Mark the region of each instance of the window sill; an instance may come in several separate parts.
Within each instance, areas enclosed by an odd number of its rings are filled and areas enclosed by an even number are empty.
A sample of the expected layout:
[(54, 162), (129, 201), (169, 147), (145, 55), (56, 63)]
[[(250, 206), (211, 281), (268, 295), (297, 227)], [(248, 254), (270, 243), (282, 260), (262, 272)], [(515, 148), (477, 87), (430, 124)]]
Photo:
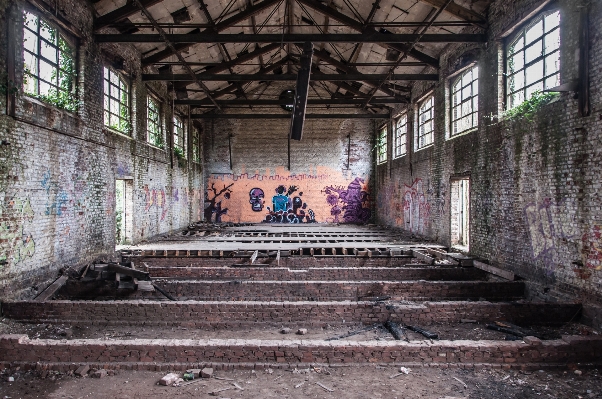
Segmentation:
[(160, 147), (150, 142), (146, 141), (146, 144), (150, 147), (157, 150), (164, 151), (165, 153), (165, 148)]
[(79, 115), (78, 112), (70, 111), (41, 100), (37, 98), (27, 94), (23, 94), (22, 100), (31, 102), (32, 103), (57, 112), (59, 113), (66, 114), (74, 118), (79, 119)]
[(475, 132), (478, 131), (479, 127), (478, 126), (473, 128), (472, 128), (459, 133), (454, 135), (452, 135), (446, 138), (446, 141), (449, 141), (455, 139), (459, 137), (465, 136)]
[(115, 134), (131, 140), (133, 140), (135, 139), (131, 136), (117, 130), (111, 128), (107, 126), (103, 126), (103, 131)]
[(403, 154), (395, 157), (393, 159), (394, 161), (397, 160), (403, 159), (407, 154), (407, 152)]
[(386, 165), (388, 161), (380, 161), (382, 162), (377, 162), (377, 166), (379, 166)]
[(433, 143), (428, 145), (427, 145), (423, 147), (419, 148), (414, 151), (414, 153), (417, 153), (421, 151), (429, 148), (434, 147), (435, 144)]

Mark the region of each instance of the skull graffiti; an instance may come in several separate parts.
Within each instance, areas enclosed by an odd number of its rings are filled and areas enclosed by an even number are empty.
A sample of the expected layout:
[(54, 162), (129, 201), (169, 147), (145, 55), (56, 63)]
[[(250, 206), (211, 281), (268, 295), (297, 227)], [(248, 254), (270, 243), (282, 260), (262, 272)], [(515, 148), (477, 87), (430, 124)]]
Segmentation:
[(255, 212), (262, 212), (265, 201), (264, 203), (264, 193), (262, 189), (258, 188), (255, 188), (251, 189), (249, 194), (250, 198), (249, 202), (251, 205), (252, 210)]

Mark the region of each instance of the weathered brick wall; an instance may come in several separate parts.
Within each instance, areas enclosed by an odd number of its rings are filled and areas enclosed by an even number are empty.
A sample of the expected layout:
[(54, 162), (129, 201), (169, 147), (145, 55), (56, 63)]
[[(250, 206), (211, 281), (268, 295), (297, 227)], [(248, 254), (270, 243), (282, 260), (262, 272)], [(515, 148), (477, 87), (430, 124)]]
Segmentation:
[[(132, 242), (138, 242), (152, 236), (185, 227), (189, 222), (199, 220), (202, 201), (201, 165), (188, 161), (182, 166), (171, 162), (169, 150), (161, 150), (146, 143), (146, 86), (140, 81), (139, 53), (131, 46), (97, 46), (92, 39), (93, 10), (86, 1), (61, 0), (49, 3), (49, 11), (58, 6), (57, 15), (71, 25), (79, 35), (78, 60), (78, 86), (80, 105), (76, 112), (64, 111), (22, 94), (23, 67), (21, 11), (25, 4), (19, 1), (5, 1), (0, 4), (0, 75), (4, 84), (0, 99), (0, 162), (0, 297), (32, 297), (50, 279), (55, 278), (60, 267), (79, 266), (96, 258), (113, 256), (115, 245), (115, 179), (129, 179), (133, 188)], [(103, 92), (102, 69), (105, 58), (104, 53), (123, 60), (123, 68), (132, 80), (132, 136), (128, 137), (103, 128)], [(9, 39), (15, 43), (15, 79), (8, 91), (4, 85), (10, 73), (6, 65), (9, 54)], [(7, 94), (13, 86), (18, 90), (14, 117), (7, 113)], [(164, 127), (168, 127), (171, 120), (170, 106), (163, 105)], [(168, 99), (165, 85), (155, 85), (153, 89)]]
[[(487, 45), (454, 45), (447, 48), (442, 56), (439, 82), (433, 85), (423, 83), (415, 85), (412, 95), (415, 100), (432, 89), (435, 94), (435, 145), (377, 167), (377, 198), (378, 220), (382, 223), (402, 227), (433, 238), (445, 245), (450, 245), (450, 179), (461, 176), (470, 176), (470, 253), (487, 259), (533, 282), (533, 294), (549, 298), (553, 292), (576, 295), (586, 302), (602, 302), (602, 263), (600, 229), (602, 210), (599, 200), (602, 121), (602, 80), (599, 75), (602, 70), (602, 3), (590, 1), (590, 82), (592, 113), (590, 117), (580, 117), (575, 92), (561, 93), (556, 101), (544, 106), (531, 118), (504, 119), (499, 116), (503, 101), (503, 34), (529, 15), (542, 2), (533, 0), (497, 1), (492, 2), (488, 16), (490, 26)], [(475, 60), (479, 66), (479, 129), (452, 139), (445, 139), (449, 120), (448, 77)], [(571, 82), (578, 77), (579, 22), (580, 2), (561, 0), (561, 83)], [(411, 108), (409, 120), (413, 122), (415, 114)], [(412, 210), (414, 219), (407, 220)]]
[[(205, 150), (207, 186), (205, 219), (214, 221), (218, 218), (224, 222), (262, 222), (268, 218), (277, 222), (281, 220), (307, 222), (311, 219), (309, 209), (313, 212), (315, 222), (365, 223), (371, 219), (369, 178), (371, 173), (370, 144), (373, 127), (372, 120), (306, 119), (302, 141), (290, 140), (290, 170), (289, 165), (289, 119), (260, 120), (226, 119), (204, 122), (204, 150)], [(279, 186), (286, 188), (279, 198), (287, 209), (296, 209), (295, 215), (283, 218), (273, 214), (279, 207), (272, 202)], [(283, 90), (295, 87), (273, 84), (262, 94), (278, 97)], [(255, 107), (253, 111), (239, 110), (231, 112), (287, 113), (280, 109)], [(296, 186), (297, 190), (286, 198), (289, 186)], [(307, 113), (322, 113), (327, 111), (313, 109)], [(298, 197), (299, 209), (294, 203)], [(232, 165), (230, 169), (230, 148)]]

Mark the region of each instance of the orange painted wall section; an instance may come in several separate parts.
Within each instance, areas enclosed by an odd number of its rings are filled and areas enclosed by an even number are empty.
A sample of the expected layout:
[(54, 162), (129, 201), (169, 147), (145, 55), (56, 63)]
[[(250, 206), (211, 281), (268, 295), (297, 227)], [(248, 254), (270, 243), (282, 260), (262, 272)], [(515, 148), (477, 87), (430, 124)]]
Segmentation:
[(204, 220), (213, 222), (256, 223), (261, 222), (280, 223), (368, 223), (371, 217), (368, 176), (345, 176), (339, 171), (328, 168), (317, 167), (314, 174), (292, 174), (284, 168), (278, 168), (272, 172), (268, 170), (263, 174), (213, 174), (208, 177), (205, 205)]

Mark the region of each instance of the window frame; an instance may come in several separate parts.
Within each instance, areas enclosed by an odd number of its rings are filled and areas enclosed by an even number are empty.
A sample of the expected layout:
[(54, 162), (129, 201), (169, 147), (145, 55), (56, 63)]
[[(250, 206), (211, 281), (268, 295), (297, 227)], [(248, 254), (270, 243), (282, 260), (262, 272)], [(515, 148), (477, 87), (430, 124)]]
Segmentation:
[[(408, 116), (407, 112), (400, 115), (394, 120), (395, 126), (395, 130), (393, 150), (393, 159), (401, 158), (407, 154), (407, 148), (408, 126)], [(400, 123), (403, 119), (405, 121), (402, 126), (405, 130), (403, 134), (400, 134), (399, 130), (400, 128)], [(402, 153), (401, 148), (404, 148)]]
[(388, 123), (381, 126), (378, 131), (377, 141), (376, 145), (377, 153), (377, 165), (385, 164), (388, 160), (387, 152), (388, 142)]
[[(417, 103), (416, 110), (415, 146), (414, 153), (428, 147), (434, 144), (434, 134), (435, 128), (434, 124), (435, 120), (435, 98), (434, 93), (431, 92), (423, 97), (422, 100)], [(427, 112), (421, 112), (422, 106), (428, 102), (432, 103), (429, 109), (431, 114), (429, 119), (421, 123), (421, 116)], [(427, 122), (431, 122), (431, 130), (427, 133), (421, 134), (420, 130)], [(428, 135), (430, 135), (430, 142), (426, 144), (420, 144), (422, 139)]]
[[(449, 90), (449, 99), (450, 103), (449, 112), (449, 138), (453, 138), (478, 129), (479, 125), (479, 85), (479, 81), (478, 76), (480, 69), (477, 63), (473, 63), (461, 71), (450, 79)], [(459, 121), (470, 115), (472, 116), (472, 125), (463, 130), (454, 133), (454, 123)], [(457, 108), (461, 113), (461, 106), (468, 101), (472, 101), (472, 112), (457, 118), (454, 118), (454, 112)], [(467, 85), (461, 85), (460, 89), (455, 91), (456, 86), (470, 72), (472, 75), (472, 79)], [(461, 97), (459, 105), (454, 105), (455, 95), (459, 90)], [(464, 89), (470, 87), (470, 95), (466, 98), (463, 97), (463, 93)], [(476, 95), (474, 86), (476, 81)]]
[[(146, 121), (147, 121), (146, 130), (146, 138), (148, 143), (160, 149), (164, 149), (164, 139), (162, 117), (162, 102), (153, 95), (149, 93), (147, 96), (146, 112), (147, 116)], [(156, 123), (152, 120), (149, 114), (151, 110), (150, 103), (153, 102), (156, 106), (156, 111), (153, 111), (157, 114)], [(153, 133), (151, 130), (151, 121), (153, 126), (154, 124), (158, 131)], [(154, 141), (152, 135), (158, 135)]]
[[(560, 84), (562, 66), (560, 53), (562, 42), (561, 32), (562, 14), (560, 9), (556, 7), (554, 8), (547, 8), (541, 11), (518, 27), (514, 32), (507, 37), (504, 46), (504, 75), (505, 79), (504, 90), (504, 102), (505, 110), (509, 110), (515, 108), (529, 99), (535, 91), (534, 91), (527, 97), (528, 89), (542, 82), (543, 91)], [(543, 73), (543, 77), (527, 85), (526, 69), (542, 61)], [(542, 44), (542, 54), (527, 63), (526, 60), (526, 50), (534, 45), (541, 40)], [(542, 34), (527, 44), (526, 41), (526, 32), (541, 21), (543, 22)], [(558, 32), (558, 45), (554, 50), (549, 53), (546, 52), (545, 39), (551, 32)], [(555, 73), (546, 75), (546, 60), (550, 55), (555, 53), (557, 54), (557, 59), (558, 67)], [(523, 54), (523, 67), (510, 73), (510, 66), (511, 58), (522, 51)], [(521, 72), (523, 73), (523, 80), (524, 84), (522, 88), (514, 91), (510, 91), (511, 77)], [(549, 16), (558, 12), (559, 18), (558, 25), (546, 32), (545, 19)], [(522, 102), (511, 104), (511, 96), (522, 91), (523, 97)], [(546, 80), (551, 78), (557, 74), (557, 80), (555, 86), (545, 87)], [(516, 51), (512, 48), (522, 37), (523, 45), (520, 50)]]
[[(174, 114), (172, 118), (172, 131), (173, 145), (174, 151), (177, 149), (181, 150), (182, 156), (183, 158), (187, 158), (186, 149), (186, 133), (184, 121), (180, 115)], [(176, 139), (181, 138), (182, 144), (178, 144), (179, 140)], [(180, 129), (181, 134), (176, 133)]]
[(191, 142), (192, 154), (192, 161), (199, 164), (201, 163), (200, 139), (201, 135), (201, 129), (198, 127), (194, 126), (193, 125), (191, 134), (191, 138), (192, 144)]
[[(61, 28), (58, 24), (42, 15), (38, 10), (27, 7), (22, 10), (23, 16), (22, 32), (23, 36), (22, 56), (23, 68), (23, 77), (22, 88), (25, 96), (39, 100), (46, 104), (71, 112), (77, 112), (79, 104), (78, 78), (79, 74), (78, 63), (78, 41), (72, 34)], [(48, 65), (56, 71), (56, 76), (51, 78), (53, 82), (44, 78), (39, 69), (42, 62)], [(54, 49), (56, 62), (46, 56), (42, 48), (44, 42), (48, 48)], [(27, 13), (37, 19), (37, 27), (35, 32), (28, 24)], [(28, 49), (27, 43), (27, 32), (30, 32), (36, 42), (33, 50)], [(36, 72), (31, 72), (28, 67), (32, 64), (26, 60), (28, 53), (35, 63)], [(64, 68), (61, 66), (64, 60), (63, 54), (69, 54), (71, 64)], [(42, 32), (44, 24), (48, 30), (53, 30), (56, 37), (52, 39), (52, 32), (47, 38)], [(40, 85), (41, 81), (49, 87), (46, 94), (41, 94)], [(69, 80), (71, 87), (67, 89), (63, 88), (61, 82), (64, 78)], [(29, 83), (28, 78), (35, 87), (33, 92), (28, 90)], [(52, 90), (56, 90), (56, 96), (52, 98)]]
[[(132, 111), (131, 102), (131, 84), (128, 78), (114, 68), (108, 65), (103, 65), (103, 123), (104, 127), (114, 131), (131, 137), (132, 133), (131, 115)], [(121, 100), (113, 96), (110, 91), (107, 95), (107, 83), (109, 88), (114, 87), (118, 88), (119, 97), (122, 97), (125, 91), (125, 97), (128, 102), (124, 105)], [(122, 107), (125, 107), (127, 112), (127, 116), (121, 116), (116, 114), (111, 111), (111, 101), (116, 101), (119, 106), (119, 113), (123, 112)], [(110, 125), (111, 119), (111, 115), (117, 116), (119, 123), (124, 122), (123, 128)], [(122, 90), (122, 86), (114, 84), (111, 80), (111, 74), (114, 74), (117, 78), (119, 84), (123, 84), (126, 90)], [(106, 102), (108, 96), (108, 108)], [(110, 115), (107, 121), (107, 113)], [(110, 72), (107, 77), (106, 71)]]

